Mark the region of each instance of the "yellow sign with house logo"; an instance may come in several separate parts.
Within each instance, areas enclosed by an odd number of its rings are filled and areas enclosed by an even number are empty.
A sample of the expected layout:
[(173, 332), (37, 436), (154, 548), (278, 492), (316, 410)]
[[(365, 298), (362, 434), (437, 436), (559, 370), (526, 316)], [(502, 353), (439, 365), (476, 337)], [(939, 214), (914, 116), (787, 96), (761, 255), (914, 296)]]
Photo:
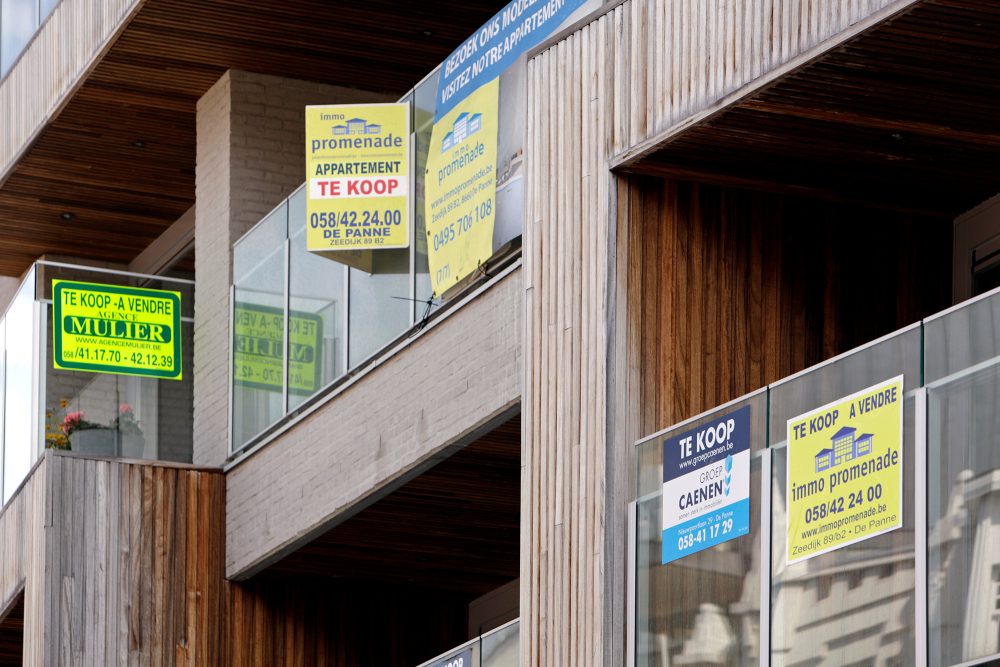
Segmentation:
[(803, 560), (900, 528), (903, 520), (903, 376), (899, 376), (787, 421), (787, 474), (786, 483), (787, 553), (788, 564)]
[(434, 124), (427, 160), (425, 186), (425, 219), (428, 262), (433, 293), (439, 295), (472, 273), (492, 255), (494, 223), (496, 212), (496, 180), (499, 79), (494, 79), (467, 96)]
[(307, 192), (307, 250), (326, 251), (400, 248), (409, 246), (410, 175), (409, 164), (410, 154), (409, 103), (307, 106), (305, 111)]

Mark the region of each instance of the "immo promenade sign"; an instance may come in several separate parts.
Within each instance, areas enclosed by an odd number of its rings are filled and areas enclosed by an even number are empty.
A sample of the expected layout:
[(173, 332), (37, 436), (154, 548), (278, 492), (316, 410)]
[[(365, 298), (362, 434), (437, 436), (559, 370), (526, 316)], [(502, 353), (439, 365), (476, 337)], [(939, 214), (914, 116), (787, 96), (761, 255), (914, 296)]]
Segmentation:
[(53, 364), (58, 369), (131, 375), (178, 380), (182, 378), (181, 355), (181, 296), (178, 292), (60, 280), (54, 280), (52, 292), (53, 306)]
[(787, 561), (791, 564), (900, 528), (903, 520), (903, 376), (898, 376), (787, 421), (788, 455), (786, 487)]
[(409, 226), (409, 166), (410, 154), (409, 103), (386, 104), (306, 106), (305, 115), (306, 128), (307, 212), (307, 250), (314, 251), (383, 249), (408, 247), (410, 239)]

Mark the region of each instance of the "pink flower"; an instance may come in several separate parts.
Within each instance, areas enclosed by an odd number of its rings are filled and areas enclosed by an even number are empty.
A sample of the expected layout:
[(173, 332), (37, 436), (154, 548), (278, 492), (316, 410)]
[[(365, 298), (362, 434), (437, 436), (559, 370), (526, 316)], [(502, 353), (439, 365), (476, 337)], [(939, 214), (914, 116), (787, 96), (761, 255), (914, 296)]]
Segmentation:
[(84, 413), (81, 411), (75, 411), (66, 415), (60, 428), (64, 433), (68, 434), (77, 428), (84, 417)]
[(129, 414), (133, 412), (133, 408), (130, 404), (126, 403), (121, 403), (119, 406), (119, 414), (122, 415)]

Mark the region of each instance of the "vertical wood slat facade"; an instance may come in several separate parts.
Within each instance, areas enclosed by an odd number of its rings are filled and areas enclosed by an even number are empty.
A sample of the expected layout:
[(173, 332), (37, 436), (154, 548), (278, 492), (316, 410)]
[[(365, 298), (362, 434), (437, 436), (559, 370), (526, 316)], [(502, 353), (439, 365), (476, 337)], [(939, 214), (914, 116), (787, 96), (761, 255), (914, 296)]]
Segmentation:
[(697, 121), (713, 111), (720, 101), (757, 85), (791, 63), (809, 55), (815, 48), (829, 46), (827, 40), (839, 41), (847, 30), (861, 29), (912, 4), (916, 0), (648, 0), (644, 3), (631, 0), (620, 7), (622, 32), (616, 34), (622, 56), (614, 65), (621, 76), (612, 108), (620, 120), (609, 157), (635, 150), (661, 134)]
[[(528, 60), (527, 209), (524, 236), (525, 321), (522, 482), (522, 665), (616, 665), (624, 663), (625, 505), (630, 470), (628, 450), (645, 426), (675, 412), (661, 405), (668, 397), (643, 404), (638, 362), (643, 333), (633, 322), (640, 293), (655, 286), (628, 279), (641, 264), (663, 260), (629, 220), (630, 183), (610, 173), (609, 161), (705, 114), (723, 99), (751, 88), (756, 80), (836, 39), (841, 32), (859, 30), (913, 3), (909, 0), (628, 0)], [(670, 293), (655, 303), (657, 323), (668, 317), (676, 306)], [(761, 358), (742, 358), (730, 362), (752, 367), (755, 377), (770, 377)], [(737, 342), (742, 349), (781, 342), (758, 340), (752, 328)], [(701, 360), (680, 355), (686, 377), (702, 373)], [(751, 292), (764, 309), (777, 307), (776, 295)], [(721, 395), (732, 388), (713, 388), (702, 397)], [(774, 261), (755, 270), (773, 270)]]
[(4, 181), (20, 155), (57, 111), (96, 60), (142, 3), (142, 0), (62, 0), (53, 10), (31, 42), (0, 84), (0, 108), (12, 110), (0, 126), (0, 184)]
[(102, 665), (192, 665), (221, 664), (225, 613), (224, 584), (224, 479), (221, 473), (180, 466), (146, 465), (47, 453), (0, 517), (0, 606), (23, 581), (25, 593), (25, 664)]
[[(0, 512), (0, 613), (7, 609), (24, 590), (23, 612), (24, 625), (32, 624), (36, 628), (44, 627), (45, 600), (44, 557), (46, 547), (45, 534), (51, 523), (44, 462), (36, 466), (18, 491)], [(43, 636), (40, 631), (23, 637), (24, 663), (29, 665), (42, 664), (43, 648)]]
[(289, 667), (367, 667), (373, 665), (389, 667), (410, 667), (433, 657), (445, 646), (456, 646), (467, 640), (466, 628), (467, 600), (464, 596), (392, 583), (319, 576), (260, 575), (249, 581), (227, 583), (229, 616), (225, 657), (222, 663), (228, 667), (255, 667), (266, 665)]
[[(631, 175), (623, 180), (632, 196), (622, 208), (621, 234), (644, 242), (633, 250), (637, 258), (624, 279), (639, 286), (630, 292), (628, 328), (640, 411), (636, 422), (639, 436), (655, 432), (897, 329), (949, 305), (949, 267), (940, 260), (940, 249), (948, 246), (952, 227), (949, 221), (919, 218), (846, 204), (817, 206), (814, 200)], [(894, 261), (886, 262), (885, 247), (895, 247)], [(865, 235), (870, 242), (860, 246), (854, 240)]]

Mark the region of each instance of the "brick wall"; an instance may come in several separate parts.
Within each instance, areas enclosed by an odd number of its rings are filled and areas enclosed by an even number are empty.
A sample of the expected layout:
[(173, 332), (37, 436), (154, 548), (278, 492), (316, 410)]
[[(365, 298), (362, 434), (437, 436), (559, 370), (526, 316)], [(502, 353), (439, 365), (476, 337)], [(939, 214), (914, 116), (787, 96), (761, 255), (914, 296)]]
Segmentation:
[(278, 438), (231, 469), (227, 475), (227, 577), (240, 578), (284, 555), (316, 532), (336, 524), (365, 502), (366, 498), (391, 482), (399, 481), (520, 402), (521, 387), (521, 333), (523, 290), (519, 269), (430, 330)]
[(228, 368), (229, 350), (228, 317), (232, 243), (305, 181), (304, 158), (304, 106), (308, 104), (391, 101), (381, 94), (233, 70), (227, 72), (199, 101), (197, 110), (196, 223), (196, 301), (194, 347), (194, 463), (219, 466), (228, 454)]

